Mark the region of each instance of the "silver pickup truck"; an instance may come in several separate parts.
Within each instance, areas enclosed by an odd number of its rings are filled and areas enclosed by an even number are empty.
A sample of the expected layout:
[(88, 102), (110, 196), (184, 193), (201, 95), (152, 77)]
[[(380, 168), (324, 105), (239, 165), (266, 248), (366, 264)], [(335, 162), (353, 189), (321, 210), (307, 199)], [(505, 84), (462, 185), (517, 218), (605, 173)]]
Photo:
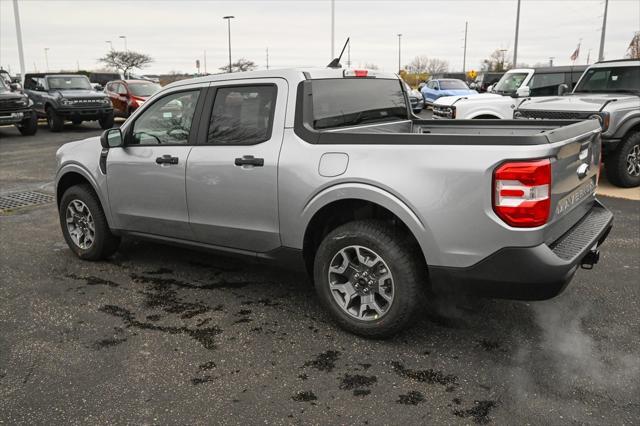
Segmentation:
[(97, 260), (114, 254), (122, 236), (134, 236), (305, 267), (310, 274), (320, 300), (339, 325), (352, 332), (368, 337), (388, 337), (409, 325), (431, 291), (460, 288), (488, 296), (532, 300), (550, 298), (562, 291), (579, 267), (592, 267), (598, 260), (600, 246), (612, 225), (612, 214), (596, 200), (601, 150), (599, 123), (594, 119), (580, 122), (542, 121), (421, 120), (412, 115), (405, 88), (397, 76), (373, 71), (330, 69), (278, 70), (217, 75), (173, 83), (149, 99), (120, 127), (105, 131), (102, 136), (65, 144), (57, 153), (56, 191), (61, 228), (70, 249), (82, 259)]

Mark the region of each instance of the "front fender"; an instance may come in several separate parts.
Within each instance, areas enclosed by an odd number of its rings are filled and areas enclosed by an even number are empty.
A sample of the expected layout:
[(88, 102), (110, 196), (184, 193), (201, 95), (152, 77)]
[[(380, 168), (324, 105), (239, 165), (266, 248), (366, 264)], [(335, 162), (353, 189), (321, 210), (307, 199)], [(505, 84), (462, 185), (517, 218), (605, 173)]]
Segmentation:
[(302, 247), (305, 233), (308, 226), (314, 216), (319, 210), (333, 202), (350, 199), (362, 200), (380, 205), (390, 211), (400, 219), (412, 233), (418, 242), (426, 261), (439, 262), (437, 256), (438, 252), (433, 235), (427, 224), (423, 223), (413, 210), (399, 198), (385, 190), (369, 184), (357, 183), (341, 183), (336, 185), (326, 188), (311, 198), (304, 208), (301, 215), (301, 228), (296, 237), (297, 247)]
[(61, 166), (58, 170), (55, 177), (55, 193), (58, 194), (58, 189), (59, 183), (63, 176), (69, 173), (76, 173), (80, 175), (89, 182), (98, 197), (106, 217), (108, 223), (113, 225), (111, 212), (107, 194), (106, 178), (101, 179), (98, 181), (89, 170), (79, 163), (73, 161), (69, 161)]
[(640, 125), (640, 115), (628, 117), (619, 125), (617, 129), (614, 133), (612, 137), (614, 139), (621, 139), (627, 135), (627, 134), (632, 128)]

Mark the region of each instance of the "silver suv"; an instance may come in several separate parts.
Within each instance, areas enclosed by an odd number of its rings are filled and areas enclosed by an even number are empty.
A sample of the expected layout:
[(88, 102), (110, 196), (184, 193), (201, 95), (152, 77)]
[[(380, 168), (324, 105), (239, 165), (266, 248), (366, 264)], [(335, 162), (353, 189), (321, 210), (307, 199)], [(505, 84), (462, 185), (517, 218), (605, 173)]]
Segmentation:
[(610, 182), (620, 187), (636, 187), (640, 185), (640, 59), (608, 61), (596, 63), (587, 69), (571, 94), (562, 96), (530, 99), (522, 103), (514, 114), (514, 118), (543, 119), (583, 119), (594, 118), (600, 122), (603, 130), (602, 136), (605, 165), (605, 171)]
[(64, 145), (57, 153), (56, 191), (61, 228), (70, 249), (82, 259), (97, 260), (116, 252), (121, 236), (138, 236), (162, 242), (274, 260), (308, 269), (321, 302), (343, 328), (365, 336), (386, 337), (412, 324), (428, 291), (463, 286), (486, 295), (532, 300), (552, 297), (561, 292), (581, 265), (589, 267), (598, 261), (598, 250), (611, 226), (612, 214), (595, 199), (600, 157), (600, 125), (592, 120), (574, 123), (474, 120), (422, 120), (412, 114), (405, 87), (396, 75), (367, 70), (317, 69), (291, 69), (217, 75), (173, 83), (151, 97), (120, 128), (107, 130), (102, 136)]

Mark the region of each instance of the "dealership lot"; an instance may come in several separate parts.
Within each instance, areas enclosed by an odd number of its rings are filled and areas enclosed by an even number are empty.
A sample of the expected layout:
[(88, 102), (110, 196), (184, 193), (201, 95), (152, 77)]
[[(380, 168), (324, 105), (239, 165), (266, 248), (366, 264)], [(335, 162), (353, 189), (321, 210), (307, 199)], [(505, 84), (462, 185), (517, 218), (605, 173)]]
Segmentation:
[[(111, 261), (91, 263), (79, 261), (67, 248), (60, 231), (54, 203), (8, 211), (0, 215), (0, 423), (72, 422), (77, 423), (255, 423), (270, 420), (274, 423), (444, 423), (451, 424), (492, 423), (539, 423), (635, 424), (640, 416), (640, 289), (636, 283), (640, 265), (640, 202), (603, 196), (602, 200), (615, 214), (614, 229), (603, 247), (601, 262), (591, 271), (580, 271), (565, 292), (554, 300), (536, 303), (444, 297), (430, 303), (416, 327), (389, 341), (369, 341), (346, 333), (332, 325), (318, 304), (306, 277), (261, 264), (145, 242), (127, 241)], [(21, 137), (14, 128), (0, 127), (0, 195), (25, 191), (53, 192), (54, 151), (64, 142), (101, 134), (97, 124), (87, 123), (54, 135), (42, 126), (35, 137)], [(614, 190), (604, 185), (604, 194), (636, 198), (638, 190)]]

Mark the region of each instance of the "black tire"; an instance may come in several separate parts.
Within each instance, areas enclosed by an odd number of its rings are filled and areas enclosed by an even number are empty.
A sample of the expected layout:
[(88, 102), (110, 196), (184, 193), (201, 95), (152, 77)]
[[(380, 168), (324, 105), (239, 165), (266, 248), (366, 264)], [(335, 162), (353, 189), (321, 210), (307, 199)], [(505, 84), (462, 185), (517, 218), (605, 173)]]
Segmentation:
[(47, 120), (49, 128), (52, 132), (59, 132), (63, 130), (64, 126), (64, 120), (57, 113), (53, 108), (48, 108), (46, 112), (47, 114)]
[[(70, 249), (80, 258), (86, 260), (98, 260), (106, 258), (115, 253), (120, 243), (120, 238), (111, 233), (111, 232), (99, 200), (92, 188), (87, 183), (70, 187), (64, 193), (60, 202), (59, 209), (59, 217), (63, 235)], [(95, 233), (93, 243), (86, 249), (80, 247), (73, 240), (69, 232), (66, 221), (66, 214), (70, 203), (75, 200), (79, 200), (86, 205), (93, 219), (95, 229)]]
[(16, 125), (21, 135), (26, 136), (31, 136), (36, 134), (38, 129), (38, 118), (35, 112), (32, 112), (29, 118), (23, 120), (21, 123)]
[[(366, 220), (350, 222), (335, 229), (324, 238), (316, 253), (314, 267), (314, 284), (321, 302), (339, 326), (352, 333), (369, 338), (382, 338), (389, 337), (411, 326), (425, 293), (426, 287), (426, 266), (416, 245), (405, 233), (384, 222), (375, 220)], [(334, 258), (341, 250), (351, 246), (362, 246), (374, 252), (386, 263), (393, 277), (393, 300), (381, 317), (367, 320), (358, 319), (346, 312), (336, 301), (329, 287), (329, 267)]]
[(105, 130), (108, 129), (112, 128), (114, 125), (114, 116), (112, 112), (109, 116), (104, 116), (98, 120), (101, 128)]
[[(607, 153), (605, 160), (605, 170), (608, 180), (614, 185), (620, 187), (636, 187), (640, 186), (640, 173), (638, 173), (638, 164), (640, 152), (640, 130), (626, 136), (612, 152)], [(635, 161), (635, 170), (631, 173), (629, 169), (630, 165), (628, 161)]]

